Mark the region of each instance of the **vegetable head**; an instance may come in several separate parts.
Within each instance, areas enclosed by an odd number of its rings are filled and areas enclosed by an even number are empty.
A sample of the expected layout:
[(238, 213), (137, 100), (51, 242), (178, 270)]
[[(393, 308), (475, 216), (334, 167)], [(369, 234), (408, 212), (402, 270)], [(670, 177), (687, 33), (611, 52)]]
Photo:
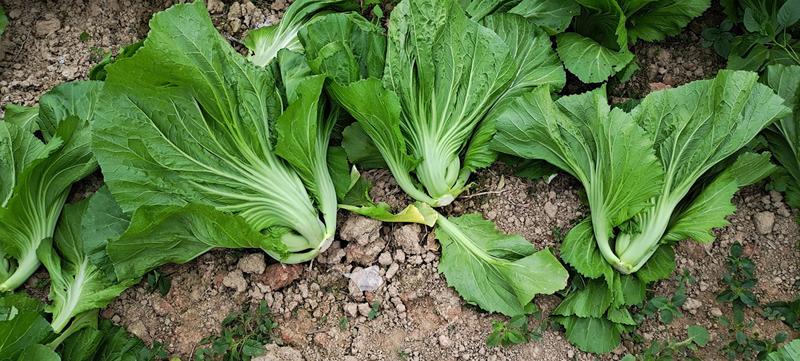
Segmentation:
[[(621, 315), (622, 307), (637, 304), (645, 284), (669, 276), (674, 266), (674, 258), (669, 243), (688, 238), (701, 242), (713, 241), (713, 228), (726, 226), (725, 218), (735, 210), (730, 200), (738, 188), (756, 182), (770, 174), (774, 168), (769, 162), (770, 154), (737, 153), (773, 120), (786, 114), (787, 110), (778, 96), (767, 87), (758, 83), (756, 73), (722, 71), (714, 79), (693, 82), (677, 88), (651, 93), (629, 113), (608, 106), (604, 87), (584, 94), (563, 97), (554, 102), (546, 89), (540, 89), (506, 105), (498, 119), (494, 147), (498, 150), (525, 158), (546, 160), (577, 178), (584, 185), (592, 216), (572, 229), (562, 245), (562, 257), (587, 279), (604, 278), (606, 282), (596, 281), (574, 294), (594, 298), (593, 293), (606, 293), (609, 301), (588, 311), (567, 297), (559, 311), (571, 340), (584, 350), (595, 352), (609, 352), (619, 341), (618, 333), (628, 318)], [(578, 331), (590, 326), (617, 331), (607, 342), (578, 338)]]
[[(401, 187), (414, 199), (436, 206), (447, 205), (465, 189), (471, 171), (492, 164), (495, 155), (486, 146), (493, 132), (492, 110), (497, 104), (536, 85), (549, 84), (559, 87), (564, 84), (564, 74), (551, 50), (547, 34), (521, 17), (507, 14), (488, 17), (480, 23), (469, 19), (456, 1), (436, 1), (408, 0), (400, 3), (391, 14), (384, 70), (380, 73), (373, 64), (381, 59), (370, 46), (364, 46), (363, 38), (353, 34), (363, 33), (368, 26), (358, 22), (338, 38), (313, 29), (333, 29), (338, 25), (336, 19), (331, 16), (309, 26), (309, 30), (300, 34), (312, 68), (333, 78), (328, 91), (358, 122), (358, 126), (370, 138)], [(352, 159), (359, 158), (359, 151), (365, 148), (359, 143), (353, 144), (346, 135), (344, 145)], [(349, 64), (340, 59), (353, 59)]]
[[(0, 252), (5, 258), (0, 264), (0, 292), (13, 290), (27, 280), (40, 265), (36, 253), (39, 248), (49, 249), (55, 226), (72, 184), (93, 172), (97, 166), (91, 152), (89, 122), (93, 115), (100, 83), (95, 82), (76, 82), (60, 85), (41, 97), (39, 110), (19, 108), (0, 124)], [(45, 142), (40, 141), (32, 132), (41, 129)]]
[[(212, 209), (238, 216), (259, 236), (240, 242), (212, 242), (210, 246), (260, 248), (282, 262), (295, 263), (312, 259), (329, 245), (334, 235), (336, 222), (337, 192), (328, 167), (328, 141), (336, 116), (327, 112), (324, 98), (320, 98), (324, 78), (303, 73), (304, 62), (296, 63), (298, 56), (284, 51), (280, 63), (265, 68), (254, 65), (235, 51), (215, 29), (202, 2), (177, 5), (153, 17), (148, 37), (134, 55), (109, 65), (97, 123), (93, 129), (93, 145), (108, 186), (124, 211), (128, 213), (142, 207), (169, 207), (158, 215), (162, 217), (188, 205), (206, 212)], [(154, 265), (170, 260), (154, 253), (147, 263)], [(186, 261), (198, 255), (187, 251), (182, 260)], [(125, 254), (111, 254), (112, 259), (125, 258)], [(237, 234), (252, 234), (240, 229)]]

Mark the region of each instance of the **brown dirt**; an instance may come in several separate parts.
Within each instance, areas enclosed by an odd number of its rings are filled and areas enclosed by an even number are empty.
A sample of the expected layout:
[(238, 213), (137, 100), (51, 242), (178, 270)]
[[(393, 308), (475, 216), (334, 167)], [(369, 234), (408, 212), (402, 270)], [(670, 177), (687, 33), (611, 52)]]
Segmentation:
[[(290, 280), (298, 269), (269, 266), (265, 272), (258, 258), (251, 263), (239, 260), (249, 252), (213, 251), (186, 265), (164, 267), (159, 271), (172, 277), (172, 289), (163, 297), (147, 290), (144, 284), (131, 288), (101, 314), (150, 342), (159, 341), (172, 353), (188, 360), (200, 340), (219, 331), (221, 319), (244, 303), (267, 301), (279, 324), (279, 342), (300, 351), (307, 360), (593, 360), (597, 357), (577, 351), (557, 330), (547, 330), (541, 340), (508, 348), (489, 348), (484, 344), (493, 320), (504, 320), (466, 305), (438, 274), (438, 247), (429, 229), (363, 222), (356, 216), (341, 214), (340, 231), (347, 224), (366, 227), (363, 234), (342, 236), (320, 260), (302, 266), (299, 279), (279, 291), (275, 279)], [(60, 82), (84, 78), (102, 51), (113, 51), (146, 35), (149, 15), (172, 4), (168, 1), (135, 1), (131, 0), (39, 2), (1, 1), (12, 21), (0, 44), (0, 104), (13, 103), (33, 104), (40, 95)], [(677, 248), (679, 272), (687, 271), (698, 280), (687, 288), (689, 297), (701, 303), (699, 308), (684, 311), (685, 316), (666, 326), (650, 319), (639, 330), (645, 339), (682, 338), (688, 325), (700, 324), (712, 331), (712, 343), (697, 354), (704, 360), (724, 359), (719, 350), (730, 338), (720, 326), (716, 315), (730, 316), (730, 309), (714, 301), (720, 289), (726, 253), (734, 240), (742, 243), (758, 267), (758, 294), (762, 302), (790, 299), (798, 294), (800, 255), (796, 244), (800, 231), (795, 221), (797, 214), (787, 207), (779, 194), (765, 191), (762, 184), (742, 190), (734, 200), (739, 210), (715, 242), (708, 247), (685, 241)], [(476, 175), (475, 186), (444, 212), (454, 215), (476, 211), (496, 222), (501, 231), (521, 233), (539, 248), (550, 247), (557, 253), (556, 233), (566, 231), (588, 212), (580, 199), (580, 185), (562, 174), (549, 181), (532, 181), (514, 176), (500, 163)], [(722, 63), (710, 50), (701, 48), (698, 34), (714, 17), (697, 19), (681, 36), (656, 44), (639, 44), (634, 50), (643, 69), (628, 83), (613, 87), (611, 94), (619, 98), (640, 97), (655, 89), (713, 76)], [(212, 16), (221, 31), (232, 39), (239, 39), (247, 29), (277, 19), (286, 2), (212, 1)], [(374, 292), (351, 292), (347, 275), (366, 265), (377, 265), (385, 283)], [(408, 201), (386, 171), (369, 171), (369, 176), (377, 182), (372, 195), (397, 207)], [(749, 313), (759, 333), (768, 336), (788, 329), (778, 321), (767, 321), (753, 312)], [(755, 229), (755, 215), (764, 212), (774, 217), (774, 227), (763, 235)], [(602, 360), (616, 360), (627, 352), (638, 352), (644, 346), (629, 341)], [(559, 303), (556, 295), (535, 300), (546, 315)], [(658, 295), (672, 294), (676, 286), (675, 280), (660, 283), (651, 290)], [(364, 311), (376, 301), (382, 306), (376, 318), (369, 320)], [(28, 283), (32, 291), (42, 275), (38, 275)], [(359, 265), (345, 260), (352, 256), (367, 264)], [(81, 42), (82, 31), (92, 36)]]

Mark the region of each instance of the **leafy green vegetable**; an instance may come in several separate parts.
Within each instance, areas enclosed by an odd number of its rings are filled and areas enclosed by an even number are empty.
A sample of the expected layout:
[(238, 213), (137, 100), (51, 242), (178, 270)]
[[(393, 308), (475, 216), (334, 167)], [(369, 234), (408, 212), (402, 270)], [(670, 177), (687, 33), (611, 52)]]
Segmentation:
[[(47, 252), (51, 245), (51, 241), (57, 220), (72, 184), (96, 170), (96, 162), (91, 154), (89, 122), (93, 115), (99, 84), (95, 82), (75, 82), (60, 85), (41, 97), (38, 116), (33, 117), (33, 110), (23, 109), (13, 114), (11, 122), (0, 122), (0, 241), (0, 255), (5, 255), (5, 259), (0, 264), (0, 292), (13, 290), (27, 280), (39, 266), (36, 250)], [(32, 129), (40, 129), (46, 141), (42, 142), (32, 134)]]
[(717, 52), (727, 58), (727, 69), (762, 71), (770, 64), (800, 65), (800, 56), (796, 53), (800, 47), (797, 40), (793, 38), (794, 31), (793, 27), (800, 19), (800, 4), (795, 0), (752, 0), (732, 1), (728, 0), (721, 2), (730, 23), (741, 25), (733, 31), (738, 34), (730, 39), (727, 52)]
[[(547, 34), (522, 17), (507, 14), (488, 17), (480, 24), (468, 19), (455, 1), (429, 2), (416, 0), (401, 2), (392, 12), (385, 70), (381, 73), (371, 70), (379, 57), (370, 56), (355, 35), (345, 34), (338, 39), (329, 39), (318, 30), (299, 34), (306, 47), (309, 62), (316, 71), (324, 73), (335, 80), (329, 84), (328, 91), (358, 122), (360, 127), (371, 139), (402, 188), (415, 199), (436, 206), (446, 205), (466, 189), (470, 172), (491, 164), (495, 156), (486, 146), (493, 132), (491, 114), (494, 106), (537, 85), (552, 84), (557, 88), (564, 84), (564, 74), (552, 52)], [(325, 19), (331, 29), (340, 23)], [(339, 59), (353, 59), (348, 67)], [(363, 33), (361, 26), (351, 34)], [(413, 174), (423, 186), (417, 186)], [(353, 149), (346, 141), (345, 149)]]
[(265, 66), (278, 56), (278, 52), (282, 49), (287, 49), (297, 52), (302, 52), (303, 48), (298, 39), (298, 33), (312, 18), (320, 13), (332, 8), (340, 10), (354, 10), (358, 8), (358, 2), (351, 0), (297, 0), (290, 4), (279, 23), (259, 28), (249, 32), (243, 41), (251, 52), (249, 57), (252, 62), (259, 66)]
[(784, 100), (784, 104), (792, 109), (792, 113), (785, 116), (764, 132), (771, 151), (783, 168), (782, 177), (775, 177), (780, 189), (785, 192), (787, 204), (795, 208), (800, 208), (800, 148), (800, 112), (797, 111), (800, 86), (800, 66), (796, 65), (788, 66), (778, 64), (768, 66), (765, 77), (767, 85), (773, 88)]
[[(456, 1), (402, 1), (391, 13), (385, 57), (381, 51), (386, 43), (381, 29), (355, 14), (329, 14), (316, 19), (299, 33), (311, 69), (328, 77), (327, 92), (358, 122), (345, 129), (343, 145), (351, 160), (389, 168), (403, 190), (417, 201), (434, 207), (447, 205), (468, 187), (467, 181), (473, 171), (491, 164), (496, 156), (488, 147), (494, 128), (493, 112), (498, 105), (538, 85), (548, 84), (558, 88), (564, 85), (565, 75), (552, 51), (548, 35), (532, 23), (517, 15), (505, 14), (485, 17), (479, 23), (469, 19)], [(521, 237), (501, 235), (491, 223), (475, 215), (449, 219), (431, 211), (438, 227), (436, 233), (443, 245), (443, 257), (439, 269), (467, 301), (487, 310), (512, 316), (525, 313), (536, 293), (552, 293), (566, 285), (567, 272), (547, 250), (536, 252), (530, 243)], [(382, 163), (374, 158), (375, 149), (382, 155)]]
[[(582, 349), (593, 352), (608, 352), (616, 346), (620, 337), (598, 338), (576, 333), (571, 329), (584, 326), (576, 318), (598, 318), (590, 325), (617, 333), (624, 329), (626, 322), (609, 322), (620, 307), (638, 304), (645, 284), (667, 277), (675, 267), (670, 243), (689, 238), (702, 242), (712, 242), (714, 228), (728, 225), (724, 217), (736, 211), (730, 200), (737, 189), (769, 176), (774, 167), (769, 162), (770, 154), (736, 153), (774, 120), (786, 115), (788, 110), (769, 88), (757, 82), (756, 73), (723, 71), (713, 80), (697, 81), (677, 88), (651, 93), (629, 113), (617, 108), (610, 109), (603, 88), (553, 101), (547, 89), (541, 88), (506, 105), (497, 118), (497, 133), (493, 145), (497, 150), (524, 158), (545, 160), (574, 176), (584, 185), (592, 216), (571, 229), (562, 246), (562, 258), (584, 277), (606, 281), (590, 283), (610, 294), (610, 307), (591, 308), (591, 314), (581, 306), (561, 312), (568, 337)], [(589, 292), (589, 288), (579, 288), (577, 292)]]
[(256, 307), (246, 305), (240, 310), (235, 311), (228, 315), (222, 322), (222, 330), (220, 335), (201, 340), (200, 344), (208, 346), (195, 350), (194, 360), (198, 361), (215, 360), (233, 361), (246, 360), (263, 355), (266, 351), (264, 345), (273, 342), (274, 331), (278, 326), (273, 319), (265, 300)]
[(120, 235), (127, 227), (129, 222), (106, 188), (102, 188), (90, 198), (65, 207), (54, 237), (57, 253), (52, 247), (40, 248), (39, 257), (49, 272), (51, 284), (49, 297), (53, 303), (47, 307), (47, 311), (53, 314), (52, 326), (55, 332), (60, 333), (72, 318), (83, 312), (104, 307), (131, 285), (138, 283), (138, 279), (123, 279), (118, 283), (105, 252), (107, 241)]
[[(123, 210), (128, 213), (147, 207), (134, 213), (131, 228), (121, 238), (110, 243), (108, 249), (118, 275), (137, 276), (165, 262), (185, 262), (214, 247), (245, 247), (260, 248), (282, 262), (295, 263), (309, 260), (328, 247), (335, 233), (338, 191), (329, 167), (329, 139), (337, 113), (327, 111), (325, 99), (320, 97), (324, 79), (320, 76), (309, 76), (291, 52), (284, 52), (280, 64), (266, 68), (255, 66), (235, 51), (215, 29), (202, 2), (180, 4), (153, 16), (148, 37), (134, 55), (109, 65), (98, 120), (94, 127), (93, 146), (107, 183)], [(144, 229), (156, 232), (152, 237), (143, 233)]]
[(567, 69), (574, 74), (582, 81), (588, 83), (602, 82), (623, 69), (634, 57), (627, 47), (641, 40), (652, 42), (662, 40), (666, 37), (676, 35), (694, 18), (702, 14), (710, 5), (710, 0), (660, 0), (650, 1), (616, 0), (605, 1), (593, 0), (576, 0), (581, 6), (581, 14), (573, 19), (572, 26), (573, 31), (557, 36), (558, 52)]

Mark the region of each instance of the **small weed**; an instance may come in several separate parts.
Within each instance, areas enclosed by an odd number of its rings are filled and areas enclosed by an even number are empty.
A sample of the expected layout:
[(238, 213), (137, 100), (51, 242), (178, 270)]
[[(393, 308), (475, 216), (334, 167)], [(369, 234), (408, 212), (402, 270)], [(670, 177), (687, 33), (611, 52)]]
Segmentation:
[(79, 35), (79, 40), (82, 42), (86, 42), (92, 38), (91, 35), (84, 31)]
[(780, 320), (796, 331), (800, 331), (800, 298), (793, 301), (786, 301), (770, 303), (764, 306), (764, 317), (771, 320)]
[(488, 347), (504, 346), (508, 346), (527, 342), (529, 338), (528, 319), (526, 315), (519, 315), (512, 318), (507, 322), (492, 321), (492, 330), (486, 341)]
[(677, 288), (674, 294), (670, 296), (655, 296), (648, 300), (637, 317), (637, 323), (640, 323), (647, 317), (657, 314), (661, 322), (665, 324), (670, 324), (675, 318), (684, 317), (680, 309), (687, 299), (686, 290), (686, 286), (694, 282), (693, 277), (686, 272), (681, 277)]
[(628, 354), (621, 361), (650, 361), (673, 360), (684, 360), (699, 361), (700, 359), (694, 356), (694, 352), (699, 348), (705, 346), (709, 340), (709, 332), (703, 327), (695, 325), (687, 327), (687, 338), (680, 341), (654, 341), (638, 358)]
[(379, 301), (375, 301), (371, 304), (371, 308), (369, 313), (368, 314), (367, 318), (370, 320), (377, 318), (380, 313), (381, 308), (381, 304)]
[(264, 300), (254, 310), (248, 305), (244, 306), (241, 311), (233, 312), (223, 320), (220, 335), (204, 339), (199, 343), (207, 347), (195, 351), (194, 361), (250, 361), (253, 357), (262, 355), (265, 351), (264, 346), (273, 341), (273, 332), (278, 326), (272, 319), (270, 311)]
[(342, 316), (341, 318), (340, 316), (339, 322), (338, 322), (340, 330), (344, 331), (348, 329), (349, 327), (349, 320), (346, 316)]
[(403, 350), (398, 350), (397, 353), (398, 357), (402, 360), (406, 360), (411, 356), (407, 351)]
[(147, 288), (151, 293), (157, 290), (162, 297), (167, 295), (171, 288), (171, 280), (169, 277), (162, 274), (156, 270), (153, 271), (147, 274), (146, 279), (147, 284)]
[(728, 333), (732, 335), (734, 339), (727, 344), (722, 350), (729, 360), (734, 360), (738, 359), (745, 360), (764, 359), (766, 355), (778, 349), (780, 344), (786, 341), (787, 337), (786, 333), (779, 333), (772, 338), (762, 339), (758, 333), (748, 334), (747, 330), (753, 329), (754, 321), (745, 322), (744, 317), (744, 308), (741, 306), (735, 306), (732, 318), (722, 317), (720, 321), (724, 327), (728, 328)]
[(734, 243), (730, 249), (727, 264), (728, 271), (723, 277), (723, 282), (727, 286), (717, 297), (717, 301), (725, 303), (739, 304), (749, 307), (756, 307), (758, 303), (756, 296), (753, 291), (756, 285), (757, 281), (755, 274), (755, 265), (751, 259), (743, 256), (743, 249), (741, 243)]
[(551, 234), (554, 240), (559, 243), (563, 242), (565, 238), (566, 234), (563, 229), (562, 227), (554, 226), (551, 230)]
[(90, 51), (89, 60), (92, 62), (99, 62), (103, 61), (107, 59), (111, 59), (111, 53), (103, 50), (103, 49), (97, 47), (93, 47), (88, 51)]

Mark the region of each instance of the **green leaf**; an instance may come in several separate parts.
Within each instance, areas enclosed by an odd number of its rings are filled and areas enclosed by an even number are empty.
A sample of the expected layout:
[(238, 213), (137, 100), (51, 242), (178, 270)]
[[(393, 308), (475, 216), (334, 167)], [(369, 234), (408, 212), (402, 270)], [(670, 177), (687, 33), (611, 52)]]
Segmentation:
[(771, 65), (767, 68), (766, 83), (784, 99), (784, 104), (792, 109), (793, 113), (782, 118), (764, 132), (769, 145), (770, 150), (777, 160), (783, 167), (790, 178), (786, 190), (786, 199), (790, 206), (800, 209), (800, 154), (798, 154), (798, 145), (800, 145), (800, 112), (796, 111), (798, 104), (798, 91), (800, 91), (800, 66)]
[[(711, 0), (649, 0), (642, 3), (648, 3), (631, 14), (627, 10), (628, 16), (628, 35), (630, 43), (635, 43), (638, 38), (649, 42), (660, 41), (669, 36), (678, 35), (685, 26), (693, 19), (701, 15), (711, 4)], [(623, 1), (627, 4), (632, 3), (637, 3), (634, 1)]]
[(653, 254), (645, 265), (638, 271), (635, 274), (645, 285), (655, 281), (669, 278), (676, 267), (675, 254), (671, 245), (661, 245)]
[(41, 303), (23, 294), (8, 294), (0, 298), (0, 306), (7, 307), (14, 307), (17, 311), (13, 318), (0, 321), (0, 360), (16, 360), (19, 355), (28, 348), (34, 345), (45, 342), (52, 334), (52, 330), (48, 323), (41, 315), (42, 307)]
[(101, 344), (103, 337), (103, 332), (95, 328), (84, 328), (65, 340), (60, 351), (60, 354), (63, 361), (89, 361), (94, 360), (94, 356)]
[(607, 286), (602, 280), (587, 280), (583, 288), (570, 293), (553, 312), (553, 314), (564, 316), (575, 316), (583, 318), (591, 317), (594, 318), (601, 318), (609, 308), (612, 302), (611, 295)]
[(10, 103), (5, 105), (4, 109), (5, 113), (3, 120), (9, 123), (12, 123), (19, 127), (28, 133), (32, 133), (39, 129), (38, 120), (39, 110), (38, 106), (31, 107), (15, 105)]
[(298, 35), (305, 49), (309, 64), (316, 73), (324, 74), (337, 83), (346, 84), (364, 78), (379, 78), (383, 76), (386, 52), (386, 39), (383, 28), (368, 21), (356, 13), (333, 13), (318, 17), (301, 30)]
[(523, 0), (508, 12), (520, 15), (532, 21), (544, 29), (551, 34), (557, 34), (563, 32), (569, 25), (573, 17), (580, 14), (580, 6), (573, 0)]
[(53, 314), (52, 327), (58, 334), (64, 329), (72, 318), (84, 312), (105, 307), (126, 289), (139, 281), (138, 279), (123, 279), (117, 282), (110, 264), (105, 265), (105, 249), (108, 239), (119, 236), (127, 226), (128, 222), (105, 187), (89, 199), (65, 206), (54, 237), (55, 249), (40, 248), (38, 252), (39, 258), (47, 269), (50, 277), (51, 283), (49, 298), (53, 304), (46, 306), (46, 311)]
[(134, 212), (129, 228), (120, 237), (109, 242), (107, 249), (109, 257), (113, 262), (118, 279), (136, 278), (157, 267), (169, 263), (186, 263), (214, 248), (259, 248), (277, 259), (284, 259), (285, 248), (282, 243), (291, 244), (294, 239), (287, 230), (263, 235), (252, 228), (240, 217), (220, 212), (208, 206), (196, 204), (190, 204), (182, 207), (174, 206), (149, 206), (141, 207)]
[(249, 60), (257, 66), (266, 66), (275, 58), (281, 49), (288, 49), (292, 51), (302, 52), (303, 48), (298, 38), (298, 33), (315, 15), (328, 9), (353, 10), (358, 8), (357, 2), (350, 0), (298, 0), (291, 3), (284, 13), (279, 23), (256, 29), (248, 32), (243, 42), (250, 51)]
[(607, 316), (608, 320), (614, 323), (619, 324), (630, 326), (636, 326), (637, 324), (631, 315), (627, 308), (617, 308), (613, 307), (609, 308)]
[(0, 36), (2, 36), (4, 32), (7, 27), (9, 21), (7, 16), (5, 13), (5, 11), (1, 5), (0, 7)]
[(680, 213), (669, 227), (664, 239), (668, 241), (678, 241), (684, 239), (692, 239), (698, 242), (705, 243), (713, 242), (715, 236), (712, 229), (723, 227), (730, 223), (725, 218), (734, 213), (735, 207), (731, 202), (733, 195), (739, 188), (756, 182), (768, 176), (776, 167), (770, 163), (771, 155), (766, 152), (761, 154), (745, 153), (739, 156), (734, 163), (721, 173), (707, 186), (700, 193), (685, 210)]
[(343, 129), (343, 137), (342, 144), (347, 154), (349, 160), (363, 169), (387, 168), (387, 165), (378, 149), (364, 130), (359, 123), (353, 123)]
[[(38, 124), (48, 144), (43, 145), (26, 131), (9, 124), (0, 128), (0, 170), (6, 169), (0, 179), (13, 185), (12, 189), (0, 184), (0, 239), (4, 240), (0, 245), (0, 253), (17, 260), (17, 267), (0, 286), (0, 292), (13, 290), (23, 283), (40, 265), (35, 253), (40, 248), (47, 253), (50, 244), (47, 240), (52, 237), (59, 214), (73, 183), (92, 173), (97, 165), (91, 151), (90, 122), (93, 116), (98, 91), (101, 84), (97, 82), (73, 82), (60, 85), (41, 97)], [(13, 175), (7, 174), (13, 163)], [(13, 182), (6, 179), (13, 177)]]
[(627, 48), (617, 51), (605, 47), (599, 43), (589, 38), (576, 33), (565, 33), (557, 35), (556, 39), (558, 55), (564, 63), (565, 68), (578, 77), (578, 79), (585, 83), (596, 83), (603, 82), (611, 76), (624, 69), (634, 58), (634, 54), (628, 51)]
[(566, 336), (569, 341), (583, 351), (594, 353), (606, 353), (610, 352), (618, 346), (621, 340), (619, 328), (613, 323), (605, 318), (582, 318), (573, 316), (567, 317), (558, 317), (556, 321), (566, 328)]
[(536, 252), (532, 245), (522, 237), (505, 235), (498, 231), (492, 223), (475, 214), (448, 219), (440, 215), (437, 222), (436, 236), (443, 248), (439, 271), (444, 274), (449, 286), (455, 288), (468, 303), (475, 304), (488, 312), (497, 312), (510, 316), (521, 315), (536, 294), (551, 294), (565, 287), (568, 276), (567, 272), (547, 249)]
[(340, 208), (347, 210), (351, 212), (375, 219), (384, 222), (397, 223), (417, 223), (426, 225), (430, 227), (434, 226), (439, 215), (428, 204), (417, 202), (414, 204), (409, 205), (401, 211), (393, 214), (390, 207), (387, 203), (382, 203), (360, 206), (353, 206), (345, 204), (340, 205)]
[(701, 347), (705, 346), (709, 342), (710, 338), (709, 333), (706, 328), (696, 325), (692, 325), (687, 328), (688, 338), (695, 344)]
[(36, 360), (39, 361), (61, 361), (61, 357), (57, 353), (46, 346), (38, 344), (29, 347), (24, 350), (20, 355), (18, 359), (20, 361)]
[(561, 245), (560, 253), (563, 260), (577, 270), (581, 275), (591, 278), (598, 278), (611, 271), (609, 264), (604, 259), (598, 248), (593, 235), (593, 231), (590, 220), (586, 219), (575, 226), (569, 231)]

